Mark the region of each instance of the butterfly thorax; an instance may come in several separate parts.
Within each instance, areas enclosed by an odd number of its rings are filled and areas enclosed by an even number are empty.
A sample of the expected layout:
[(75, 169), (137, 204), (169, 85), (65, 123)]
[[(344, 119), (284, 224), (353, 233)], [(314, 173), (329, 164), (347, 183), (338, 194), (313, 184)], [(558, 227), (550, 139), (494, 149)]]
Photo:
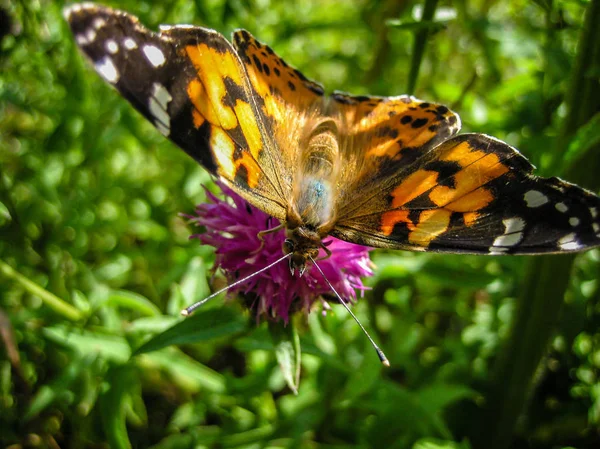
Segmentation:
[(336, 217), (336, 212), (334, 207), (336, 195), (336, 177), (339, 172), (339, 143), (338, 128), (336, 122), (331, 119), (321, 119), (307, 126), (300, 141), (299, 161), (293, 186), (292, 197), (289, 203), (286, 221), (286, 243), (283, 250), (287, 253), (293, 253), (290, 259), (290, 267), (293, 271), (297, 269), (300, 273), (304, 272), (307, 261), (318, 256), (319, 251), (323, 246), (322, 239), (328, 235), (334, 225)]

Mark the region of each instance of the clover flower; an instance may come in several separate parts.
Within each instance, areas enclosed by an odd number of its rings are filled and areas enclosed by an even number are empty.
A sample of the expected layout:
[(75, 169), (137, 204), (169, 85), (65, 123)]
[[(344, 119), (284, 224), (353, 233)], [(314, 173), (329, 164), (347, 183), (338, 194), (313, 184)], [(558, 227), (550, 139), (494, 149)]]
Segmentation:
[[(205, 228), (204, 232), (190, 236), (216, 248), (215, 270), (219, 268), (225, 273), (228, 284), (261, 270), (283, 256), (282, 245), (285, 238), (285, 229), (265, 234), (263, 247), (257, 233), (279, 226), (279, 221), (251, 205), (222, 183), (217, 183), (226, 198), (221, 199), (207, 190), (208, 202), (197, 206), (195, 216), (189, 217), (197, 225)], [(291, 313), (301, 310), (308, 313), (316, 301), (323, 300), (323, 296), (333, 296), (331, 289), (316, 268), (309, 265), (303, 276), (292, 275), (286, 259), (265, 271), (231, 288), (229, 292), (237, 292), (251, 299), (250, 307), (256, 310), (257, 318), (263, 315), (272, 319), (281, 319), (287, 323)], [(366, 288), (360, 278), (372, 275), (372, 264), (369, 258), (369, 248), (329, 237), (325, 241), (331, 242), (328, 247), (332, 254), (329, 258), (317, 262), (319, 266), (337, 291), (347, 303), (356, 302), (356, 290), (363, 293)], [(322, 249), (319, 257), (326, 255)], [(326, 309), (328, 303), (322, 302)]]

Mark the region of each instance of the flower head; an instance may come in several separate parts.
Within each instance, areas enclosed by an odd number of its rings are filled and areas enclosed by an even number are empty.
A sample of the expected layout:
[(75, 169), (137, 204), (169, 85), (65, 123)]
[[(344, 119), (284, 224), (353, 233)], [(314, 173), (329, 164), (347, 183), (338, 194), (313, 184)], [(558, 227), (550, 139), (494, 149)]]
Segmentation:
[[(198, 205), (192, 221), (205, 228), (205, 232), (191, 236), (216, 248), (216, 260), (215, 267), (223, 270), (230, 284), (267, 266), (283, 256), (282, 247), (285, 237), (285, 230), (280, 230), (263, 235), (264, 246), (258, 236), (258, 232), (272, 229), (279, 225), (279, 221), (251, 205), (222, 183), (217, 183), (227, 198), (221, 199), (207, 191), (209, 202)], [(314, 302), (333, 292), (318, 270), (310, 266), (302, 277), (291, 274), (287, 261), (282, 262), (230, 289), (230, 292), (238, 292), (255, 299), (253, 306), (258, 314), (288, 322), (291, 312), (298, 310), (309, 311)], [(329, 237), (326, 241), (331, 254), (329, 258), (319, 261), (319, 266), (333, 286), (346, 302), (356, 301), (356, 290), (363, 291), (367, 288), (362, 283), (361, 277), (372, 275), (371, 262), (368, 255), (369, 248)], [(326, 256), (322, 249), (318, 257)]]

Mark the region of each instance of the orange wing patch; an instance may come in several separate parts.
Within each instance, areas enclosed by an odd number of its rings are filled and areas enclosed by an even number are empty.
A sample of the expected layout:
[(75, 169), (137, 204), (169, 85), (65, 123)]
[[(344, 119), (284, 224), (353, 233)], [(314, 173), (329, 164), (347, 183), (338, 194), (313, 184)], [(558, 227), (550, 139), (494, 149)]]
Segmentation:
[[(474, 146), (467, 140), (457, 144), (451, 141), (443, 144), (436, 150), (435, 163), (445, 162), (456, 164), (457, 168), (454, 174), (444, 179), (441, 172), (436, 171), (432, 166), (423, 168), (406, 177), (391, 193), (391, 206), (394, 210), (382, 213), (380, 231), (389, 237), (394, 231), (394, 227), (399, 224), (404, 225), (408, 231), (408, 241), (413, 244), (427, 247), (431, 241), (449, 228), (452, 213), (462, 213), (463, 221), (467, 227), (472, 226), (480, 216), (480, 211), (492, 203), (495, 195), (485, 185), (509, 172), (510, 168), (501, 161), (499, 155)], [(431, 205), (420, 212), (416, 210), (410, 215), (412, 205), (408, 203), (419, 198), (423, 201), (428, 200)]]
[(391, 204), (392, 208), (398, 208), (422, 194), (430, 190), (437, 185), (437, 180), (439, 173), (435, 171), (425, 170), (418, 170), (410, 175), (397, 187), (391, 193), (393, 199)]
[[(185, 46), (185, 51), (197, 71), (198, 79), (191, 80), (188, 90), (191, 100), (199, 113), (211, 123), (227, 130), (235, 128), (238, 124), (237, 117), (231, 107), (224, 105), (224, 101), (230, 94), (225, 84), (225, 77), (229, 78), (238, 86), (243, 87), (239, 64), (234, 55), (212, 48), (205, 44)], [(215, 70), (216, 66), (220, 70)]]
[(427, 247), (433, 239), (445, 232), (448, 228), (450, 223), (451, 213), (450, 211), (443, 209), (435, 209), (421, 212), (418, 223), (410, 233), (408, 237), (409, 242), (417, 246)]
[(284, 60), (277, 56), (270, 47), (259, 42), (247, 30), (239, 30), (233, 34), (234, 46), (244, 64), (252, 85), (264, 103), (263, 110), (266, 115), (279, 122), (287, 118), (287, 108), (293, 107), (297, 110), (306, 111), (325, 94), (321, 85), (308, 79), (297, 70), (290, 67)]
[(341, 117), (347, 129), (348, 134), (354, 138), (358, 145), (365, 145), (365, 157), (381, 157), (385, 156), (394, 160), (399, 160), (407, 153), (405, 150), (432, 146), (441, 142), (457, 132), (460, 128), (460, 122), (459, 117), (445, 106), (421, 101), (411, 96), (384, 97), (353, 96), (337, 93), (331, 97), (334, 101), (333, 106)]
[(219, 48), (213, 48), (204, 43), (185, 46), (184, 51), (196, 70), (197, 76), (190, 81), (187, 87), (187, 94), (194, 107), (192, 111), (194, 127), (199, 128), (207, 122), (210, 124), (210, 136), (209, 140), (220, 174), (231, 181), (239, 174), (243, 174), (249, 188), (256, 188), (262, 171), (257, 162), (263, 147), (261, 132), (258, 120), (249, 99), (252, 94), (248, 94), (244, 69), (236, 55), (232, 52)]

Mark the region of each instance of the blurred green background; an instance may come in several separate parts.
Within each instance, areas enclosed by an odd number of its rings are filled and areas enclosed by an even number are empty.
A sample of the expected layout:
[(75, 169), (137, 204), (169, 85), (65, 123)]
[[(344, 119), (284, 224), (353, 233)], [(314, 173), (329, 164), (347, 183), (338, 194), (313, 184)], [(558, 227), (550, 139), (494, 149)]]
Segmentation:
[[(0, 446), (48, 448), (404, 448), (600, 448), (600, 349), (599, 250), (575, 257), (467, 257), (375, 251), (376, 275), (367, 281), (372, 288), (354, 309), (390, 358), (391, 369), (383, 369), (357, 326), (339, 305), (326, 318), (317, 312), (297, 321), (303, 354), (299, 393), (294, 395), (278, 366), (269, 325), (257, 321), (235, 301), (214, 300), (142, 354), (133, 354), (143, 343), (179, 322), (179, 309), (224, 284), (221, 275), (211, 279), (212, 250), (187, 239), (195, 231), (179, 216), (206, 199), (201, 185), (212, 183), (207, 173), (165, 139), (95, 74), (78, 52), (62, 16), (63, 1), (0, 1)], [(558, 174), (598, 192), (600, 165), (600, 30), (600, 3), (576, 0), (381, 1), (174, 0), (109, 2), (136, 15), (153, 30), (160, 24), (194, 23), (228, 34), (237, 27), (246, 28), (306, 75), (327, 87), (359, 94), (396, 95), (405, 93), (446, 104), (461, 114), (464, 130), (489, 133), (518, 147), (546, 176)]]

